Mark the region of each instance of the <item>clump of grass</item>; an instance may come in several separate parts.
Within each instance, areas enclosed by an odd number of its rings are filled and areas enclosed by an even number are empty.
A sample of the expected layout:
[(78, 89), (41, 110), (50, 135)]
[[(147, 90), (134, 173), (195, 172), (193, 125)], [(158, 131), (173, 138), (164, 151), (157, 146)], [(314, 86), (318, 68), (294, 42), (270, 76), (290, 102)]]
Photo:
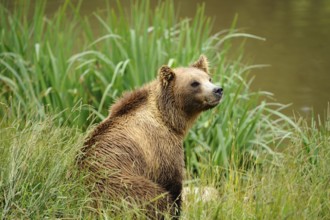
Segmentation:
[[(46, 1), (36, 1), (34, 6), (30, 5), (28, 0), (24, 2), (17, 2), (17, 7), (13, 11), (9, 11), (3, 6), (0, 7), (1, 27), (0, 64), (1, 68), (0, 77), (0, 92), (2, 102), (10, 102), (14, 106), (21, 106), (21, 109), (37, 109), (37, 113), (42, 117), (46, 115), (45, 112), (52, 112), (57, 113), (65, 109), (72, 109), (78, 101), (86, 100), (86, 95), (83, 93), (77, 94), (75, 90), (75, 85), (79, 84), (79, 80), (67, 72), (68, 60), (77, 46), (87, 44), (83, 42), (84, 34), (81, 28), (79, 28), (79, 5), (71, 9), (71, 13), (68, 13), (70, 6), (70, 2), (66, 1), (64, 5), (55, 13), (53, 17), (47, 17), (45, 13), (45, 7)], [(87, 113), (83, 111), (79, 114), (81, 118), (87, 118)], [(66, 112), (62, 116), (63, 120), (71, 118)]]
[[(206, 203), (199, 200), (200, 195), (190, 195), (189, 200), (185, 204), (184, 219), (302, 219), (328, 219), (330, 216), (330, 203), (329, 199), (330, 193), (329, 187), (330, 151), (330, 108), (329, 106), (326, 117), (322, 120), (320, 118), (309, 121), (300, 118), (295, 121), (298, 129), (293, 129), (290, 141), (283, 150), (280, 157), (276, 157), (269, 161), (258, 165), (253, 168), (248, 170), (237, 167), (235, 163), (230, 164), (228, 168), (212, 166), (204, 168), (199, 178), (192, 182), (187, 183), (188, 187), (196, 186), (200, 187), (207, 186), (214, 186), (218, 191), (220, 195), (218, 199)], [(227, 172), (220, 172), (225, 168)]]
[(58, 127), (55, 123), (58, 116), (50, 117), (40, 120), (33, 117), (24, 119), (17, 118), (14, 112), (10, 112), (11, 108), (1, 108), (7, 113), (0, 123), (0, 131), (1, 135), (0, 146), (1, 153), (0, 158), (0, 195), (1, 219), (22, 218), (43, 218), (61, 216), (61, 213), (65, 212), (67, 216), (76, 216), (79, 211), (87, 206), (88, 202), (88, 193), (84, 188), (81, 179), (73, 177), (78, 177), (74, 163), (74, 159), (82, 143), (83, 137), (82, 133), (76, 128), (62, 127)]

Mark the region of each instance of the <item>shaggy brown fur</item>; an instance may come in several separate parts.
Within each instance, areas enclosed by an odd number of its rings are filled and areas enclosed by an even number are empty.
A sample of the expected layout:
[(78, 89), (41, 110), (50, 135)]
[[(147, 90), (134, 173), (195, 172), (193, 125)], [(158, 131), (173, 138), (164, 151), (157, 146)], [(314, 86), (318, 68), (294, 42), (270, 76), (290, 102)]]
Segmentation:
[(79, 162), (82, 169), (87, 169), (90, 174), (89, 180), (95, 184), (98, 191), (112, 199), (123, 199), (136, 202), (147, 209), (147, 215), (151, 218), (161, 218), (162, 216), (159, 212), (170, 212), (172, 216), (178, 216), (180, 212), (182, 184), (184, 168), (183, 140), (188, 130), (201, 112), (215, 106), (219, 103), (223, 90), (211, 83), (208, 71), (207, 57), (201, 56), (199, 60), (190, 67), (173, 69), (166, 66), (160, 67), (158, 79), (132, 92), (127, 93), (112, 106), (110, 114), (92, 133), (85, 143), (83, 150), (83, 156)]

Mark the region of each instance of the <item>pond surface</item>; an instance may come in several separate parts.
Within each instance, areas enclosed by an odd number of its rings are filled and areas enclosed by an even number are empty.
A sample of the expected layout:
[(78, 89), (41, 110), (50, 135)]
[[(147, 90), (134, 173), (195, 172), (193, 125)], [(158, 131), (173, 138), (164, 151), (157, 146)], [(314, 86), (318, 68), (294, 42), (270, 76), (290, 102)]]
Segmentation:
[[(323, 115), (330, 100), (330, 0), (324, 0), (214, 0), (206, 0), (206, 14), (215, 18), (215, 30), (221, 30), (230, 26), (236, 13), (238, 16), (237, 28), (242, 29), (246, 32), (266, 38), (266, 41), (248, 40), (245, 47), (245, 58), (252, 64), (269, 64), (271, 67), (253, 70), (251, 74), (256, 76), (252, 85), (254, 90), (265, 90), (274, 93), (276, 101), (283, 103), (292, 103), (292, 107), (285, 112), (289, 114), (294, 110), (303, 115), (309, 115), (312, 110), (316, 113)], [(193, 11), (191, 0), (180, 1), (182, 11), (188, 10)], [(194, 13), (186, 12), (190, 17)]]
[[(219, 31), (230, 27), (236, 14), (238, 15), (237, 27), (245, 32), (264, 37), (267, 41), (247, 40), (245, 48), (245, 58), (251, 64), (269, 64), (270, 67), (252, 70), (251, 75), (256, 76), (252, 86), (252, 90), (263, 90), (273, 92), (276, 101), (287, 104), (292, 103), (291, 107), (285, 111), (290, 115), (293, 110), (303, 115), (310, 115), (312, 110), (316, 113), (323, 115), (330, 100), (330, 0), (324, 0), (211, 0), (206, 0), (206, 15), (210, 16), (215, 18), (214, 30)], [(183, 17), (190, 17), (194, 15), (197, 5), (204, 1), (181, 0), (174, 3), (178, 6)], [(81, 13), (89, 15), (97, 9), (102, 9), (105, 0), (84, 0), (82, 6)], [(47, 7), (47, 12), (52, 13), (65, 1), (61, 0), (49, 0)]]

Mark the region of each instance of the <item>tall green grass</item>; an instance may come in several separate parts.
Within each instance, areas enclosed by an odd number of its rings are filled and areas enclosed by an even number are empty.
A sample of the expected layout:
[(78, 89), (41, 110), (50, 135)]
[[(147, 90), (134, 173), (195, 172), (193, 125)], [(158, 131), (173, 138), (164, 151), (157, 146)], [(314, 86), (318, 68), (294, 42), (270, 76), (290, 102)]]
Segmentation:
[(83, 186), (82, 181), (79, 182), (79, 178), (73, 179), (71, 175), (78, 176), (73, 161), (73, 160), (82, 143), (83, 136), (79, 130), (74, 128), (61, 128), (56, 125), (56, 120), (57, 116), (49, 117), (39, 120), (33, 117), (29, 118), (17, 118), (10, 108), (1, 107), (6, 113), (0, 123), (0, 131), (1, 135), (0, 146), (0, 180), (0, 213), (1, 219), (34, 218), (41, 218), (54, 217), (64, 211), (68, 216), (72, 213), (78, 213), (87, 203), (86, 197), (87, 193)]
[(119, 94), (128, 89), (132, 89), (156, 77), (156, 71), (163, 64), (187, 65), (201, 53), (211, 51), (208, 47), (211, 30), (211, 20), (205, 17), (203, 6), (198, 10), (195, 17), (192, 21), (188, 19), (180, 20), (175, 12), (173, 3), (169, 1), (160, 4), (151, 12), (149, 1), (143, 1), (132, 5), (131, 11), (125, 11), (119, 2), (114, 5), (108, 4), (106, 13), (101, 12), (93, 15), (99, 22), (90, 24), (91, 18), (79, 16), (79, 7), (68, 1), (51, 17), (45, 17), (45, 1), (37, 1), (32, 17), (28, 17), (28, 11), (21, 6), (11, 13), (1, 6), (1, 40), (2, 44), (0, 48), (1, 68), (1, 79), (3, 86), (2, 94), (8, 99), (12, 96), (25, 107), (36, 106), (40, 108), (46, 106), (48, 111), (58, 111), (72, 108), (78, 101), (93, 106), (93, 108), (87, 107), (83, 109), (80, 125), (86, 125), (86, 119), (92, 110), (101, 119), (105, 117), (109, 106)]
[[(180, 18), (172, 1), (161, 2), (151, 11), (149, 1), (140, 1), (133, 4), (129, 10), (124, 9), (119, 1), (115, 5), (107, 4), (106, 13), (99, 12), (92, 15), (99, 22), (91, 23), (91, 17), (80, 17), (79, 7), (68, 1), (51, 17), (46, 17), (44, 1), (37, 1), (30, 16), (27, 7), (19, 7), (11, 12), (0, 6), (1, 45), (0, 50), (0, 86), (1, 101), (14, 108), (19, 107), (20, 114), (36, 109), (40, 117), (45, 117), (46, 113), (54, 113), (63, 112), (59, 121), (85, 128), (92, 123), (95, 117), (97, 122), (106, 117), (109, 107), (123, 91), (133, 89), (156, 77), (157, 69), (163, 64), (174, 66), (187, 66), (203, 53), (209, 57), (212, 69), (213, 79), (224, 87), (224, 97), (220, 107), (204, 115), (195, 126), (185, 143), (188, 167), (197, 170), (207, 163), (226, 167), (232, 159), (239, 162), (243, 154), (255, 160), (262, 151), (273, 154), (271, 146), (277, 145), (286, 137), (290, 135), (283, 127), (287, 118), (273, 112), (273, 107), (282, 108), (280, 104), (272, 104), (265, 101), (260, 103), (259, 97), (266, 98), (269, 94), (260, 92), (254, 93), (250, 91), (246, 75), (252, 67), (242, 65), (240, 52), (235, 62), (225, 59), (232, 48), (230, 40), (237, 37), (262, 39), (249, 34), (239, 33), (233, 29), (212, 34), (212, 20), (204, 15), (204, 4), (198, 8), (193, 18)], [(80, 111), (70, 111), (78, 106)]]

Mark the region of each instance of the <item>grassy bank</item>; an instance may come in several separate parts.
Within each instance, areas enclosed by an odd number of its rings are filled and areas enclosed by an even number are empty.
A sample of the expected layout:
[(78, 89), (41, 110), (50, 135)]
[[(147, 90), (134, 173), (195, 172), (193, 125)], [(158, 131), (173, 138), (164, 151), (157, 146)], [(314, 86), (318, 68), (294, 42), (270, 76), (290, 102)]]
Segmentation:
[[(329, 219), (330, 207), (329, 197), (330, 193), (329, 181), (330, 159), (330, 107), (326, 118), (320, 126), (316, 127), (316, 121), (312, 121), (312, 127), (304, 120), (297, 121), (300, 130), (293, 130), (290, 140), (280, 155), (262, 163), (256, 163), (248, 169), (238, 168), (234, 160), (227, 166), (204, 165), (198, 176), (187, 178), (185, 186), (191, 189), (195, 187), (203, 188), (211, 186), (215, 188), (218, 195), (206, 202), (201, 200), (202, 194), (191, 194), (186, 197), (183, 208), (183, 219)], [(0, 122), (0, 131), (1, 135), (0, 146), (1, 151), (0, 160), (0, 195), (1, 217), (7, 219), (27, 218), (31, 219), (58, 218), (68, 218), (79, 219), (94, 218), (107, 219), (111, 218), (118, 219), (126, 218), (140, 212), (124, 204), (111, 203), (102, 208), (96, 209), (91, 205), (92, 198), (84, 186), (84, 175), (78, 173), (74, 162), (76, 154), (82, 144), (83, 133), (75, 128), (57, 125), (59, 115), (42, 119), (31, 118), (19, 119), (7, 112), (7, 116)], [(116, 215), (111, 211), (117, 210)]]
[[(242, 51), (238, 51), (234, 60), (227, 60), (231, 47), (231, 39), (238, 37), (262, 39), (252, 35), (237, 32), (233, 29), (212, 34), (212, 20), (204, 15), (204, 6), (199, 7), (193, 19), (180, 18), (172, 2), (168, 1), (159, 4), (152, 12), (147, 1), (141, 1), (127, 10), (119, 4), (107, 4), (107, 10), (95, 13), (92, 17), (81, 17), (78, 6), (67, 1), (53, 16), (45, 16), (45, 1), (40, 1), (31, 11), (26, 6), (10, 11), (0, 6), (0, 152), (0, 208), (2, 218), (119, 218), (131, 215), (139, 210), (130, 209), (124, 204), (111, 204), (107, 207), (96, 209), (91, 205), (91, 197), (82, 184), (85, 175), (77, 174), (74, 159), (90, 126), (106, 117), (108, 108), (123, 91), (133, 89), (156, 77), (157, 70), (163, 63), (174, 67), (188, 65), (202, 53), (210, 58), (213, 80), (224, 87), (225, 95), (220, 106), (203, 114), (189, 134), (184, 144), (187, 168), (187, 187), (214, 186), (219, 194), (218, 199), (208, 202), (201, 201), (198, 196), (190, 195), (184, 205), (183, 217), (187, 219), (203, 218), (210, 219), (298, 219), (315, 219), (329, 218), (329, 208), (330, 113), (323, 119), (307, 122), (303, 119), (291, 119), (281, 113), (282, 104), (268, 102), (270, 95), (266, 92), (251, 92), (247, 74), (257, 66), (246, 66), (241, 63)], [(111, 210), (120, 210), (115, 217)], [(97, 23), (91, 23), (92, 19), (97, 19)]]

